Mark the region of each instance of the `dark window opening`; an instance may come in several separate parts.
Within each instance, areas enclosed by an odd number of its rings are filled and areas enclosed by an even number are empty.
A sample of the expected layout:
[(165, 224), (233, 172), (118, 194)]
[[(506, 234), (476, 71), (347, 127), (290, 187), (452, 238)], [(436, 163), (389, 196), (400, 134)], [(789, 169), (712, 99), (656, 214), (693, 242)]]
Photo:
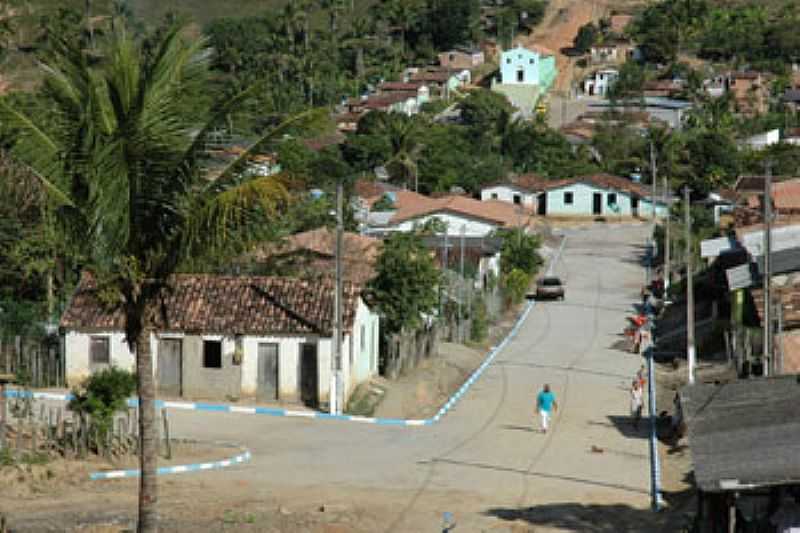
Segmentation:
[(497, 193), (493, 193), (492, 192), (491, 197), (493, 200), (497, 200), (498, 199), (498, 195)]
[(564, 203), (567, 204), (573, 204), (573, 200), (574, 200), (572, 192), (565, 192), (564, 195)]
[(609, 206), (614, 205), (617, 203), (617, 197), (616, 193), (609, 193), (607, 197), (607, 203)]
[(522, 203), (522, 199), (521, 195), (515, 194), (513, 197), (513, 203), (518, 205)]
[(222, 341), (203, 341), (203, 368), (222, 368)]
[(90, 360), (91, 364), (110, 364), (110, 354), (109, 337), (90, 337)]

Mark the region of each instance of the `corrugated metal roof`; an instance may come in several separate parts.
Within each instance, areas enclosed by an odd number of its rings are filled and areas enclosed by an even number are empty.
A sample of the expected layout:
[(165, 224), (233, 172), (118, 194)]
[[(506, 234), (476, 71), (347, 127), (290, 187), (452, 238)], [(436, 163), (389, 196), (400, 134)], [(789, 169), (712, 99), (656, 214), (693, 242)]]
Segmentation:
[(694, 476), (698, 486), (706, 492), (722, 492), (721, 482), (735, 481), (742, 485), (770, 485), (800, 482), (800, 384), (795, 376), (782, 376), (777, 378), (744, 380), (721, 385), (701, 384), (684, 387), (680, 392), (681, 407), (688, 427), (690, 448), (694, 465)]

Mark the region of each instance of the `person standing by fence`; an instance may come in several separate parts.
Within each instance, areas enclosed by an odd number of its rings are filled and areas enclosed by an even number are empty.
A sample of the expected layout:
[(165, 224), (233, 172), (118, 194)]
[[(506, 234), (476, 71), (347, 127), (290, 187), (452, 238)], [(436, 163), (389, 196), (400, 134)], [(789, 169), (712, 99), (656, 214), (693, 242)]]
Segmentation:
[(630, 393), (630, 402), (631, 414), (633, 419), (632, 423), (635, 430), (638, 430), (640, 420), (641, 420), (643, 404), (643, 389), (641, 383), (638, 379), (632, 380), (632, 385)]
[(542, 433), (547, 433), (550, 418), (552, 413), (556, 411), (558, 407), (554, 394), (550, 390), (549, 384), (545, 384), (542, 391), (537, 395), (537, 408), (539, 412), (541, 424)]

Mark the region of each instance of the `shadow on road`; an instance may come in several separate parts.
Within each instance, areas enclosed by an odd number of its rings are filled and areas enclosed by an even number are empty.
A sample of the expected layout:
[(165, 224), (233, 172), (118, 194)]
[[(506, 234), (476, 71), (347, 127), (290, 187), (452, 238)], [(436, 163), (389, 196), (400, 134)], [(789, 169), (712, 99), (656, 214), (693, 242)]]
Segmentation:
[(434, 463), (438, 465), (449, 465), (459, 467), (472, 468), (497, 472), (502, 472), (550, 480), (568, 482), (577, 484), (596, 487), (607, 488), (638, 494), (648, 494), (648, 492), (639, 488), (600, 480), (595, 480), (566, 475), (562, 475), (502, 466), (475, 462), (460, 461), (442, 458), (437, 458), (427, 461), (419, 461), (418, 464), (429, 464)]
[(522, 431), (534, 433), (541, 432), (537, 428), (530, 426), (522, 426), (506, 424), (500, 427), (503, 428), (501, 429)]
[(675, 527), (682, 518), (672, 514), (654, 513), (648, 509), (642, 509), (620, 504), (603, 505), (599, 504), (557, 503), (530, 507), (516, 508), (492, 508), (484, 513), (508, 522), (522, 522), (535, 526), (544, 526), (561, 530), (600, 533), (617, 533), (625, 531), (676, 531), (672, 527), (666, 529), (671, 521)]
[(644, 415), (638, 425), (638, 429), (633, 427), (633, 417), (627, 416), (609, 415), (607, 418), (616, 429), (624, 436), (628, 438), (639, 438), (644, 439), (648, 438), (649, 421)]

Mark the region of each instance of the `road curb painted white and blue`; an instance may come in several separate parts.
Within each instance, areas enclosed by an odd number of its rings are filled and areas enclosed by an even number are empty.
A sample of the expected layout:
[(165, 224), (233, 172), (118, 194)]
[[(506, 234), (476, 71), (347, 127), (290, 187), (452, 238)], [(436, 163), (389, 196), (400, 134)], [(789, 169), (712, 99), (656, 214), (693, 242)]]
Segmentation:
[[(157, 469), (157, 475), (167, 475), (194, 472), (212, 470), (225, 468), (251, 460), (251, 454), (249, 450), (244, 450), (243, 452), (228, 459), (218, 461), (161, 467)], [(94, 472), (89, 474), (90, 480), (101, 480), (131, 478), (136, 478), (140, 476), (140, 470), (136, 469), (131, 469), (127, 470), (118, 470), (103, 472)]]
[[(429, 426), (439, 421), (448, 411), (452, 409), (492, 362), (500, 351), (517, 335), (522, 325), (536, 304), (535, 300), (530, 300), (511, 330), (501, 343), (491, 349), (482, 363), (447, 401), (433, 417), (425, 419), (402, 419), (380, 418), (351, 415), (336, 415), (323, 412), (252, 406), (242, 406), (196, 402), (172, 401), (156, 400), (156, 409), (161, 408), (272, 416), (283, 417), (297, 417), (313, 419), (334, 420), (390, 426)], [(16, 390), (8, 390), (5, 396), (13, 398), (31, 395), (36, 399), (68, 401), (72, 398), (71, 394), (41, 392), (30, 393)], [(560, 247), (548, 266), (547, 275), (551, 275), (562, 254), (566, 241), (566, 236), (562, 236)], [(137, 407), (138, 399), (132, 398), (128, 400), (128, 407)]]

